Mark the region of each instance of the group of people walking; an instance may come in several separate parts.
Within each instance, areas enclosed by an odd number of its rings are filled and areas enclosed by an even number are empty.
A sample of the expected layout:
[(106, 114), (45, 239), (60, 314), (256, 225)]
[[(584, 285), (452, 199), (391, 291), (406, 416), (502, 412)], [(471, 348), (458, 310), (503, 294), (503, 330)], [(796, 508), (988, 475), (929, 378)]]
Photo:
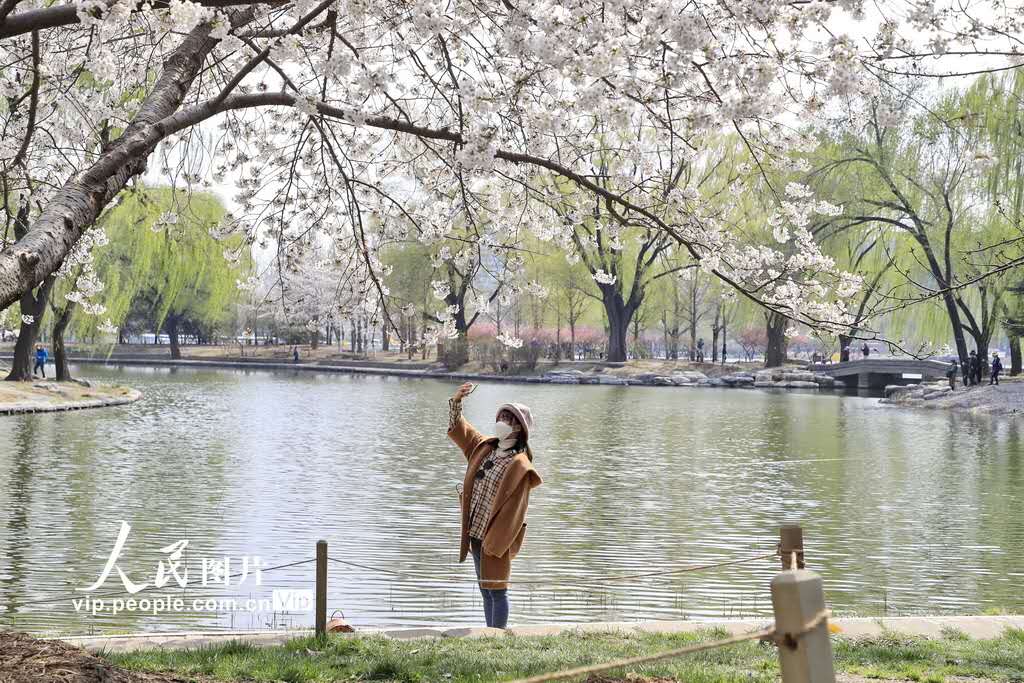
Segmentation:
[[(983, 367), (986, 361), (974, 350), (972, 350), (967, 361), (961, 367), (957, 360), (953, 359), (949, 368), (946, 373), (949, 380), (951, 390), (955, 390), (957, 376), (962, 370), (964, 386), (978, 385), (982, 382)], [(993, 353), (990, 368), (989, 385), (999, 385), (999, 376), (1002, 370), (1002, 363), (997, 353)]]

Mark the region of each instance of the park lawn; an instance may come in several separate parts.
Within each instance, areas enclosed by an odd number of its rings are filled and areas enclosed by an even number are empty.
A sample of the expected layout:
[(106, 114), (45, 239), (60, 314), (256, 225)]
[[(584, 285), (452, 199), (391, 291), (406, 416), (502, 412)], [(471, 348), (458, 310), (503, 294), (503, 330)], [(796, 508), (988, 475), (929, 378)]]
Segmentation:
[[(358, 681), (472, 683), (507, 680), (589, 664), (673, 649), (696, 641), (724, 637), (722, 632), (709, 631), (698, 634), (567, 634), (543, 637), (450, 638), (401, 641), (369, 636), (352, 637), (334, 636), (324, 643), (310, 637), (296, 639), (283, 646), (264, 648), (239, 643), (182, 651), (151, 650), (105, 655), (111, 662), (131, 670), (164, 673), (210, 681)], [(947, 632), (941, 640), (894, 635), (855, 640), (834, 637), (835, 665), (842, 681), (859, 681), (864, 679), (905, 680), (932, 683), (970, 679), (1013, 682), (1024, 680), (1024, 630), (1009, 630), (999, 639), (973, 640), (955, 631)], [(776, 651), (772, 645), (748, 642), (719, 649), (605, 674), (588, 679), (593, 683), (619, 681), (684, 681), (688, 683), (773, 683), (779, 676)]]

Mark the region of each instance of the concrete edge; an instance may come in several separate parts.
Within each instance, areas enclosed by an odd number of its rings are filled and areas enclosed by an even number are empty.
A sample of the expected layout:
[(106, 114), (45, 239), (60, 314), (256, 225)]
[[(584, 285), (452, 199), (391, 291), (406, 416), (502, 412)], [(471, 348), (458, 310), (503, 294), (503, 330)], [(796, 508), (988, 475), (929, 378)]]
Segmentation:
[[(571, 633), (655, 633), (666, 634), (691, 633), (716, 629), (737, 635), (761, 629), (771, 624), (771, 617), (706, 621), (600, 622), (596, 623), (513, 626), (506, 630), (487, 628), (442, 626), (398, 629), (361, 628), (349, 637), (374, 636), (399, 640), (501, 637), (508, 635), (520, 637), (552, 636)], [(849, 638), (867, 638), (889, 633), (911, 636), (937, 638), (952, 629), (974, 639), (989, 639), (998, 637), (1008, 628), (1024, 629), (1024, 615), (1008, 616), (950, 616), (874, 618), (870, 617), (841, 617), (829, 621), (839, 629), (838, 636)], [(282, 645), (295, 638), (312, 635), (312, 629), (295, 629), (286, 631), (179, 632), (93, 636), (44, 637), (45, 640), (61, 640), (94, 652), (124, 652), (143, 649), (186, 649), (212, 646), (238, 641), (261, 647)]]
[(129, 393), (121, 397), (72, 401), (56, 404), (24, 403), (18, 403), (0, 406), (0, 416), (17, 414), (32, 413), (55, 412), (124, 405), (136, 402), (142, 397), (141, 391), (134, 389), (129, 389)]
[(842, 392), (849, 386), (789, 386), (786, 382), (754, 384), (701, 384), (696, 382), (685, 384), (660, 384), (635, 381), (631, 383), (626, 377), (620, 382), (588, 382), (552, 380), (541, 376), (509, 376), (480, 373), (434, 372), (426, 370), (371, 367), (358, 367), (350, 365), (334, 364), (246, 361), (231, 361), (184, 359), (177, 360), (165, 359), (69, 358), (69, 363), (91, 363), (105, 365), (133, 365), (224, 368), (241, 369), (291, 370), (362, 375), (388, 376), (421, 379), (480, 381), (515, 384), (542, 384), (584, 386), (631, 386), (718, 389), (762, 389), (807, 391)]

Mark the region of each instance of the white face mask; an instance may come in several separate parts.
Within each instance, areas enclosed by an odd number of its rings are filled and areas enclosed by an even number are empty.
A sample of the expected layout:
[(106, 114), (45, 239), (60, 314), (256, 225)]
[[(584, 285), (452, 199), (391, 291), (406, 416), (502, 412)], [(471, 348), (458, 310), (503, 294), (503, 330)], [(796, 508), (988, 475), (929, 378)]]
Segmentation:
[(495, 434), (499, 439), (503, 441), (509, 438), (513, 432), (513, 428), (505, 422), (499, 421), (495, 423)]

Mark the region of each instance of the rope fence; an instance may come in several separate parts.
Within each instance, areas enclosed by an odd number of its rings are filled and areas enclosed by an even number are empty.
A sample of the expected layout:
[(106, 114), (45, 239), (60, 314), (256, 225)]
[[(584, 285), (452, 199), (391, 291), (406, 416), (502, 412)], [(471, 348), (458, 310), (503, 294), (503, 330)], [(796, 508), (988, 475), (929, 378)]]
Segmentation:
[(582, 666), (557, 672), (543, 674), (516, 680), (509, 683), (545, 683), (601, 673), (617, 669), (632, 667), (705, 651), (722, 648), (753, 640), (772, 642), (781, 648), (795, 649), (799, 640), (825, 623), (829, 615), (828, 610), (822, 610), (799, 631), (795, 633), (779, 633), (774, 626), (763, 629), (718, 640), (695, 644), (671, 650), (653, 654), (620, 659), (598, 664)]
[[(693, 644), (667, 651), (567, 669), (515, 680), (511, 683), (548, 683), (642, 665), (755, 640), (773, 643), (777, 646), (783, 683), (835, 683), (831, 646), (827, 622), (829, 617), (820, 576), (804, 570), (803, 530), (798, 526), (785, 526), (780, 529), (780, 541), (773, 552), (744, 558), (636, 573), (589, 577), (558, 576), (543, 578), (488, 580), (443, 578), (426, 572), (389, 569), (328, 556), (327, 541), (316, 542), (316, 557), (259, 569), (260, 574), (315, 563), (314, 608), (315, 633), (319, 638), (327, 634), (327, 568), (330, 563), (386, 575), (403, 581), (486, 585), (490, 583), (507, 583), (519, 586), (563, 586), (567, 584), (589, 586), (668, 577), (753, 563), (776, 558), (781, 561), (781, 572), (771, 581), (771, 593), (775, 622), (771, 627), (718, 640)], [(25, 602), (18, 606), (36, 605), (83, 597), (80, 593)], [(88, 595), (94, 598), (106, 598), (126, 595), (126, 591)], [(220, 578), (227, 581), (252, 573), (247, 571)], [(154, 584), (130, 596), (158, 589)], [(174, 585), (159, 587), (174, 590)]]
[(601, 577), (573, 577), (542, 579), (514, 579), (510, 578), (503, 580), (441, 578), (434, 575), (423, 573), (391, 570), (327, 556), (327, 561), (334, 563), (389, 575), (411, 582), (420, 581), (429, 581), (433, 583), (471, 583), (483, 586), (494, 583), (498, 584), (559, 586), (569, 584), (583, 586), (598, 586), (611, 583), (669, 576), (702, 571), (756, 562), (779, 557), (780, 551), (776, 550), (770, 553), (740, 559), (648, 572), (624, 575), (613, 575)]

